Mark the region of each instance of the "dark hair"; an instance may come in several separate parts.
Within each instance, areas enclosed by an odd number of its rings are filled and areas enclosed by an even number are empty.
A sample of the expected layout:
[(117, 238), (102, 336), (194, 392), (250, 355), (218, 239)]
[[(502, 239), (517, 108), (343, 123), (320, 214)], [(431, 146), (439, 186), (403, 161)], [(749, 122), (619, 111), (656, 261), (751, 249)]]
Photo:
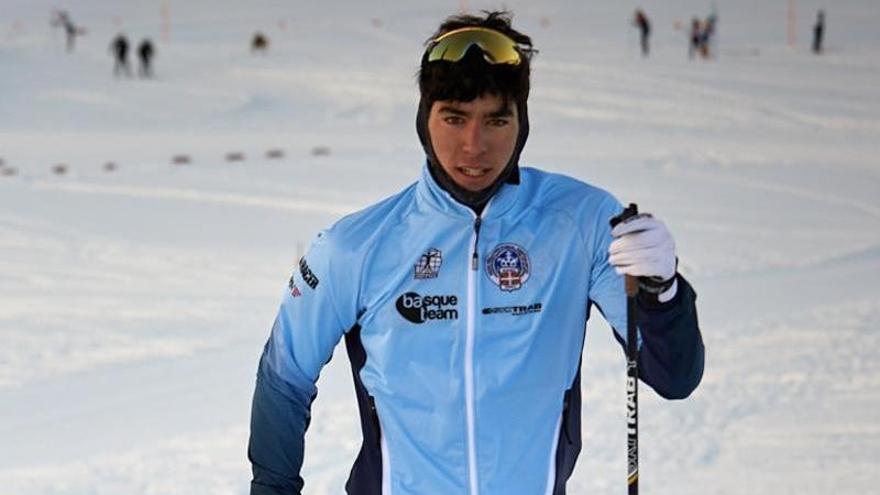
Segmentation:
[(464, 14), (448, 17), (434, 34), (426, 42), (426, 46), (430, 46), (434, 39), (450, 31), (465, 27), (482, 27), (492, 29), (507, 36), (517, 43), (523, 61), (519, 65), (493, 64), (488, 63), (479, 49), (470, 49), (462, 60), (454, 63), (443, 60), (427, 63), (427, 51), (423, 56), (418, 76), (419, 86), (423, 101), (427, 103), (429, 109), (432, 102), (440, 100), (471, 101), (485, 94), (499, 95), (506, 101), (525, 102), (528, 96), (530, 87), (530, 58), (534, 52), (530, 37), (511, 28), (511, 13), (504, 11), (483, 11), (484, 17)]

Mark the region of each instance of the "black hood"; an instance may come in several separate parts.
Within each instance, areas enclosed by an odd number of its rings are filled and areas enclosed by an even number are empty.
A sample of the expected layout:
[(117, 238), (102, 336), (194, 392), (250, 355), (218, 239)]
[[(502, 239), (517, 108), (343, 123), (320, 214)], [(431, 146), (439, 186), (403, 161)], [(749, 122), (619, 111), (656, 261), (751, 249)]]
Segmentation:
[(430, 104), (422, 97), (420, 101), (416, 121), (417, 132), (427, 158), (429, 170), (435, 181), (457, 201), (480, 214), (487, 203), (504, 183), (518, 185), (520, 181), (519, 172), (519, 159), (529, 134), (529, 125), (527, 103), (524, 99), (516, 101), (518, 117), (519, 129), (516, 146), (506, 167), (493, 184), (482, 190), (474, 192), (465, 189), (457, 185), (441, 166), (432, 146), (428, 127), (428, 119), (430, 112)]

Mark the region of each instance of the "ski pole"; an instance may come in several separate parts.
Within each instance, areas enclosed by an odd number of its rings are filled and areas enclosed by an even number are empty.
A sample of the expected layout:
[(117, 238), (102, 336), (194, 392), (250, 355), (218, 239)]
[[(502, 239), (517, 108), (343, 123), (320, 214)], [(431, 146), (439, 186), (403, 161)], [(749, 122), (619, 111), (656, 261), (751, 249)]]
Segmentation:
[[(627, 437), (628, 469), (627, 473), (628, 495), (638, 495), (638, 479), (639, 475), (638, 460), (638, 355), (636, 313), (637, 307), (636, 297), (639, 290), (639, 285), (637, 277), (625, 275), (625, 289), (627, 300), (627, 328), (626, 345), (627, 367)], [(610, 222), (612, 228), (618, 224), (638, 215), (638, 209), (636, 203), (630, 203), (628, 207), (620, 214), (612, 218)]]

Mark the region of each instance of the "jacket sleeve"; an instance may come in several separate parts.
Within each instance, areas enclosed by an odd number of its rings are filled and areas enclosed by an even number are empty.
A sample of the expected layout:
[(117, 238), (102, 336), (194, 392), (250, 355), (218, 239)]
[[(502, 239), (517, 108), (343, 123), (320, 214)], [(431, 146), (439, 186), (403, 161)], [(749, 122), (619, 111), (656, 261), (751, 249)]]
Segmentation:
[(664, 303), (653, 301), (646, 297), (638, 297), (637, 323), (642, 339), (639, 355), (639, 374), (641, 379), (655, 390), (661, 396), (668, 399), (683, 399), (690, 395), (700, 383), (703, 374), (705, 351), (697, 319), (696, 294), (688, 282), (681, 275), (677, 274), (678, 289), (672, 300)]
[[(676, 297), (662, 304), (639, 296), (637, 318), (639, 346), (639, 375), (641, 380), (650, 386), (661, 396), (668, 399), (679, 399), (687, 397), (698, 385), (702, 377), (704, 362), (704, 348), (697, 320), (696, 295), (689, 283), (679, 274)], [(622, 210), (622, 206), (610, 196), (600, 207), (588, 244), (592, 252), (592, 262), (589, 299), (595, 304), (614, 330), (615, 337), (624, 349), (626, 348), (627, 312), (623, 277), (617, 274), (608, 262), (608, 247), (612, 239), (608, 220)]]
[(326, 233), (320, 233), (309, 249), (308, 254), (301, 259), (290, 280), (260, 360), (252, 406), (248, 455), (253, 471), (250, 495), (291, 495), (301, 493), (304, 483), (299, 473), (303, 463), (304, 435), (310, 421), (310, 406), (317, 394), (316, 384), (321, 369), (331, 357), (334, 348), (346, 330), (355, 324), (354, 282), (337, 278), (332, 274), (345, 272), (333, 244)]

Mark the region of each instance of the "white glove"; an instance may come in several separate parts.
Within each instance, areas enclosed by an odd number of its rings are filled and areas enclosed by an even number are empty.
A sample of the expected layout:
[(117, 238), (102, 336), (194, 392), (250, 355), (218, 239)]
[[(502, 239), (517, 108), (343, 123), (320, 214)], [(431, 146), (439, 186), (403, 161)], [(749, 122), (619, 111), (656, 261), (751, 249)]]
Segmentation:
[[(675, 243), (669, 231), (663, 223), (649, 214), (642, 213), (616, 225), (610, 233), (616, 239), (609, 245), (609, 262), (618, 274), (650, 278), (658, 282), (668, 281), (675, 276), (676, 266)], [(678, 285), (674, 283), (670, 288), (657, 296), (661, 302), (669, 301), (675, 294)]]

